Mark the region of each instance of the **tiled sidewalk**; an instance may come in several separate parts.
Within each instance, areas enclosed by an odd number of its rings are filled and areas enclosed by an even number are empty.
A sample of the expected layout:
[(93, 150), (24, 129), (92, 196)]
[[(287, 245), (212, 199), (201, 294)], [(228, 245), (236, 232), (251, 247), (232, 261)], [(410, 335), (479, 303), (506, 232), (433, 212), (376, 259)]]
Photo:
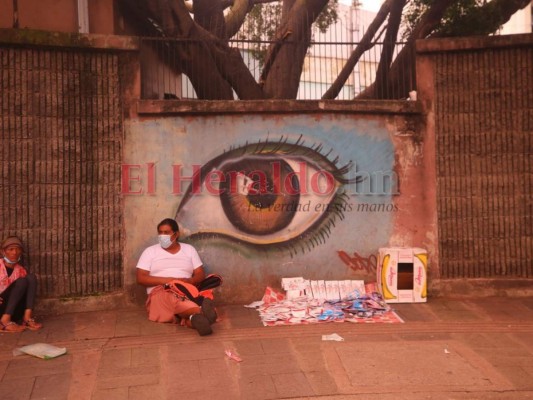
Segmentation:
[[(533, 399), (533, 298), (495, 299), (464, 300), (432, 299), (426, 304), (402, 304), (394, 307), (406, 323), (400, 324), (374, 324), (327, 323), (315, 325), (262, 327), (256, 311), (239, 306), (219, 306), (220, 319), (211, 336), (200, 337), (193, 331), (183, 327), (148, 322), (142, 308), (68, 314), (44, 318), (45, 327), (42, 331), (17, 334), (0, 334), (0, 399), (210, 399), (407, 399)], [(66, 355), (47, 361), (24, 355), (12, 356), (13, 348), (39, 342), (68, 348)], [(336, 333), (346, 340), (342, 342), (322, 341), (322, 335)], [(228, 348), (243, 357), (241, 364), (230, 359), (224, 353)]]

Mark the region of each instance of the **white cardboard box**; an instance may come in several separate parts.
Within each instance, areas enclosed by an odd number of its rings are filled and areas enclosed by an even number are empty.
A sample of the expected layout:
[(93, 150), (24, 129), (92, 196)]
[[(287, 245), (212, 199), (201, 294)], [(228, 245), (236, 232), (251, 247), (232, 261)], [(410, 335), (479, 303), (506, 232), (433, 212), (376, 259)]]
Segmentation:
[(427, 301), (427, 251), (420, 248), (407, 248), (392, 247), (388, 248), (379, 248), (377, 272), (377, 281), (378, 289), (383, 296), (384, 300), (389, 303), (414, 303)]

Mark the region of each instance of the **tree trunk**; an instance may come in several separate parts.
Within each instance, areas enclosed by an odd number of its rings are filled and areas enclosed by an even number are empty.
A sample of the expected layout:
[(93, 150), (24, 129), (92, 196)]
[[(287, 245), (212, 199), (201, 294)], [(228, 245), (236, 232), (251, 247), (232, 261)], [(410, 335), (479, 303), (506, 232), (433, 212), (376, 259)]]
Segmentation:
[(202, 27), (220, 39), (227, 39), (225, 21), (223, 11), (223, 7), (220, 2), (220, 0), (194, 0), (193, 5), (194, 21)]
[[(158, 46), (154, 49), (159, 53), (159, 60), (175, 70), (182, 71), (189, 77), (199, 99), (211, 100), (216, 99), (233, 99), (233, 89), (241, 99), (259, 99), (264, 98), (263, 92), (246, 66), (242, 59), (238, 50), (231, 49), (227, 44), (194, 23), (185, 5), (182, 1), (169, 2), (165, 0), (119, 0), (119, 6), (124, 17), (128, 19), (136, 34), (143, 36), (151, 36), (166, 37), (174, 39), (184, 39), (184, 41), (168, 41), (168, 47)], [(163, 57), (162, 51), (173, 52), (173, 57)]]
[(312, 25), (329, 0), (290, 0), (295, 2), (282, 19), (286, 21), (280, 27), (276, 36), (276, 42), (272, 47), (267, 56), (262, 77), (264, 84), (264, 91), (269, 98), (284, 99), (296, 99), (304, 60), (310, 43)]

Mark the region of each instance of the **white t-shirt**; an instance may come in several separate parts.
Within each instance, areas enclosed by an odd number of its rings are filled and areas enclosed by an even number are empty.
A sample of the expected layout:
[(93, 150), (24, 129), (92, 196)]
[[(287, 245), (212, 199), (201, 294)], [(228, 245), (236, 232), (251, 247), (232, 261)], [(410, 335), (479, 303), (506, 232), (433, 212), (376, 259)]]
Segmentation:
[[(149, 271), (149, 276), (164, 277), (185, 278), (190, 278), (195, 269), (202, 266), (202, 262), (195, 248), (188, 244), (180, 243), (180, 249), (177, 254), (172, 254), (164, 249), (158, 244), (149, 247), (144, 250), (140, 257), (136, 268)], [(153, 287), (147, 287), (148, 294), (152, 291)]]

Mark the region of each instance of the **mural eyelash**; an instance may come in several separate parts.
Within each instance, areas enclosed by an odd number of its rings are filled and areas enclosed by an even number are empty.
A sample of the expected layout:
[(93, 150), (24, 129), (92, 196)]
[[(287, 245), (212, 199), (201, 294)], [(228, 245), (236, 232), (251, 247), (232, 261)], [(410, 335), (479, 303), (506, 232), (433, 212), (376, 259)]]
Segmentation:
[[(282, 244), (277, 244), (274, 248), (279, 252), (288, 251), (291, 258), (298, 254), (298, 247), (302, 254), (309, 252), (316, 247), (325, 243), (330, 236), (332, 231), (332, 227), (336, 227), (335, 222), (338, 219), (342, 220), (345, 218), (343, 210), (349, 200), (349, 196), (345, 192), (341, 192), (331, 203), (333, 205), (331, 213), (327, 218), (315, 227), (310, 227), (307, 233), (299, 237)], [(267, 246), (264, 250), (268, 252), (269, 248)]]
[(362, 182), (360, 177), (350, 178), (344, 177), (353, 167), (353, 163), (351, 160), (346, 164), (342, 166), (338, 166), (340, 160), (338, 155), (332, 161), (329, 157), (333, 151), (332, 147), (328, 152), (323, 152), (323, 144), (314, 142), (312, 146), (305, 146), (302, 133), (294, 142), (290, 144), (288, 136), (283, 135), (276, 141), (270, 141), (268, 136), (263, 142), (260, 138), (256, 143), (249, 143), (247, 140), (244, 145), (238, 146), (232, 146), (223, 152), (223, 155), (239, 154), (239, 156), (252, 155), (272, 155), (279, 154), (295, 156), (309, 157), (314, 161), (320, 164), (324, 167), (329, 165), (328, 171), (341, 183), (346, 184)]

